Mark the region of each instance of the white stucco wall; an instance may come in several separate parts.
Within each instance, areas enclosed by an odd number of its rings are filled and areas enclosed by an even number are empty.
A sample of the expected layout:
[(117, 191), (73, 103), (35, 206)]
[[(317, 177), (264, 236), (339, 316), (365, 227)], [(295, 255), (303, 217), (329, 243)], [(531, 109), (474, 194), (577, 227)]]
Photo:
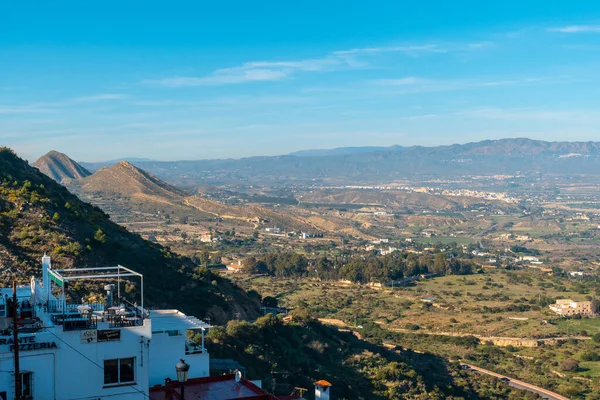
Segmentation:
[(209, 357), (208, 353), (185, 355), (185, 332), (177, 336), (170, 336), (165, 332), (163, 333), (153, 333), (152, 340), (150, 346), (150, 378), (149, 382), (151, 386), (164, 384), (166, 378), (177, 379), (175, 370), (175, 366), (183, 357), (190, 366), (189, 377), (191, 378), (209, 376)]
[[(122, 328), (120, 341), (84, 344), (81, 340), (81, 331), (72, 331), (62, 332), (59, 327), (54, 336), (47, 331), (32, 335), (21, 335), (20, 337), (35, 337), (35, 342), (40, 343), (45, 342), (56, 343), (57, 348), (50, 350), (39, 350), (21, 351), (20, 356), (21, 371), (33, 371), (33, 396), (35, 400), (73, 399), (145, 399), (148, 394), (148, 371), (149, 353), (147, 344), (150, 333), (149, 323), (142, 327)], [(104, 360), (135, 357), (135, 385), (108, 387), (104, 386)], [(0, 346), (0, 371), (13, 371), (15, 365), (9, 345)], [(0, 373), (0, 392), (7, 390), (8, 399), (14, 399), (14, 377), (12, 373)], [(100, 326), (99, 329), (108, 328)]]
[[(75, 331), (63, 332), (61, 338), (67, 343), (58, 343), (61, 348), (58, 357), (57, 380), (65, 385), (57, 385), (57, 399), (66, 399), (106, 398), (116, 399), (144, 399), (148, 394), (148, 372), (149, 353), (147, 344), (150, 337), (149, 321), (145, 321), (145, 326), (139, 327), (120, 328), (121, 336), (119, 341), (87, 344), (81, 343), (81, 331)], [(104, 386), (104, 360), (126, 358), (135, 357), (135, 377), (136, 385), (112, 387)], [(82, 390), (82, 385), (73, 385), (72, 382), (85, 382), (85, 389)], [(108, 329), (108, 324), (104, 326), (99, 325), (98, 329)], [(68, 368), (69, 365), (81, 366), (78, 368)], [(77, 351), (70, 348), (67, 344), (74, 347)]]
[[(149, 387), (164, 383), (165, 378), (176, 379), (175, 366), (182, 357), (190, 364), (189, 378), (209, 376), (209, 354), (205, 352), (196, 354), (185, 355), (186, 331), (172, 337), (167, 333), (152, 333), (152, 320), (146, 319), (143, 326), (137, 327), (120, 328), (120, 340), (111, 342), (88, 342), (82, 339), (83, 330), (63, 331), (61, 326), (57, 326), (53, 332), (47, 331), (34, 334), (21, 334), (21, 338), (33, 338), (24, 341), (38, 344), (36, 349), (27, 350), (20, 353), (21, 371), (31, 371), (33, 375), (34, 400), (95, 400), (99, 399), (124, 400), (147, 399)], [(135, 357), (135, 385), (111, 386), (104, 385), (104, 360)], [(8, 400), (14, 400), (13, 354), (9, 344), (0, 345), (0, 392), (6, 391)], [(56, 343), (56, 348), (41, 349), (39, 343)], [(98, 330), (110, 329), (107, 323), (99, 323)], [(11, 337), (0, 337), (6, 343)]]

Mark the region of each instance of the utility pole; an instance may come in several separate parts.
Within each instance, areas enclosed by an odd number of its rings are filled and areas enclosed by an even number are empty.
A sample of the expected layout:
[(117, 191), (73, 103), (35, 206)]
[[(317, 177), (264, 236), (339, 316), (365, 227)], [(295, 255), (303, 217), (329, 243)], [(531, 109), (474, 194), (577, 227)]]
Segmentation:
[(13, 336), (14, 362), (15, 384), (15, 400), (22, 400), (22, 387), (20, 371), (19, 358), (19, 350), (18, 329), (17, 314), (18, 304), (16, 286), (16, 281), (13, 280), (13, 322)]
[(276, 389), (276, 382), (275, 373), (272, 368), (271, 372), (272, 378), (272, 392), (275, 393)]

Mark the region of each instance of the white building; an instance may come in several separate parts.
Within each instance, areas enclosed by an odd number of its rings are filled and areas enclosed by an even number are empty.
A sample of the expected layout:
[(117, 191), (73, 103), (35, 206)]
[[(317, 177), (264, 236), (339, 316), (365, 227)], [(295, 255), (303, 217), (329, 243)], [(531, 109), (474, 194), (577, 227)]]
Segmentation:
[(540, 261), (538, 257), (530, 256), (524, 256), (519, 258), (521, 259), (519, 260), (523, 261), (527, 261), (531, 263), (535, 262), (539, 262)]
[(232, 273), (239, 273), (244, 272), (244, 266), (242, 260), (238, 260), (238, 261), (227, 265), (226, 267), (227, 271), (231, 272)]
[(589, 316), (594, 315), (595, 311), (592, 306), (592, 301), (585, 301), (577, 302), (570, 299), (558, 299), (555, 304), (549, 305), (549, 308), (556, 313), (562, 316), (581, 315)]
[(383, 239), (377, 239), (372, 241), (371, 243), (376, 244), (385, 244), (389, 243), (389, 239), (385, 238)]
[[(174, 366), (181, 357), (190, 365), (190, 376), (201, 377), (209, 375), (209, 356), (203, 345), (205, 329), (210, 328), (208, 324), (175, 310), (145, 310), (143, 300), (143, 275), (122, 266), (113, 267), (52, 270), (49, 256), (42, 259), (43, 278), (41, 283), (32, 277), (30, 284), (17, 287), (17, 315), (19, 356), (22, 396), (36, 400), (89, 399), (148, 399), (149, 387), (164, 383), (166, 378), (176, 379)], [(13, 330), (12, 289), (0, 289), (0, 399), (15, 399), (15, 378)], [(81, 281), (88, 282), (99, 279), (111, 283), (103, 287), (107, 291), (106, 302), (75, 301), (67, 300), (68, 289), (73, 282)], [(121, 287), (132, 279), (140, 279), (139, 304), (121, 297)], [(201, 332), (202, 344), (191, 343), (186, 336), (188, 329)]]
[(398, 249), (398, 248), (390, 246), (389, 246), (387, 250), (383, 249), (380, 251), (381, 255), (387, 255), (392, 253), (399, 250)]

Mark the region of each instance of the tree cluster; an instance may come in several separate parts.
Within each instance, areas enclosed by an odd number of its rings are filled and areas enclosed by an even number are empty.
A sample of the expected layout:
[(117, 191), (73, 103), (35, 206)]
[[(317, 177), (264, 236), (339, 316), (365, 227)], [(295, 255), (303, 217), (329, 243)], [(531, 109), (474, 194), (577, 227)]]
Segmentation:
[(371, 254), (362, 254), (353, 256), (329, 257), (323, 257), (309, 260), (305, 256), (292, 252), (270, 253), (262, 257), (249, 256), (242, 262), (247, 273), (263, 273), (279, 277), (309, 276), (327, 280), (346, 280), (357, 283), (386, 282), (395, 281), (421, 274), (452, 275), (472, 274), (477, 266), (472, 260), (449, 256), (444, 253), (439, 253), (434, 256), (404, 252), (396, 252), (382, 256)]

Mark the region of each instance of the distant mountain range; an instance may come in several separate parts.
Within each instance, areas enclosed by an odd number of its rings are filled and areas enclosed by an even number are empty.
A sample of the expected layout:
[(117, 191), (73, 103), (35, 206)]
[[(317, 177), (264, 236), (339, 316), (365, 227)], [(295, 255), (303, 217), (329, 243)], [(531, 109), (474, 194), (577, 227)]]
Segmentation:
[(331, 149), (314, 149), (297, 151), (289, 154), (289, 155), (303, 157), (327, 156), (346, 155), (375, 152), (382, 151), (390, 151), (398, 148), (402, 148), (402, 146), (391, 146), (385, 147), (368, 146), (364, 147), (343, 147)]
[[(450, 177), (477, 175), (529, 173), (568, 174), (600, 174), (600, 142), (551, 142), (519, 138), (513, 139), (489, 140), (473, 143), (431, 147), (417, 146), (361, 147), (303, 151), (281, 156), (170, 162), (148, 161), (132, 162), (137, 166), (179, 187), (241, 183), (248, 184), (303, 184), (324, 183), (347, 184), (386, 182), (394, 180)], [(82, 165), (91, 169), (99, 164), (84, 164)]]
[(421, 146), (414, 146), (406, 147), (398, 145), (386, 147), (345, 147), (330, 149), (324, 149), (306, 150), (290, 153), (292, 155), (304, 157), (350, 155), (378, 152), (417, 153), (439, 153), (449, 155), (523, 155), (544, 154), (548, 155), (581, 153), (582, 154), (600, 154), (600, 142), (552, 142), (522, 138), (511, 139), (489, 140), (471, 143), (429, 147)]
[(50, 151), (35, 162), (33, 166), (38, 169), (43, 173), (58, 182), (62, 182), (66, 179), (77, 179), (84, 178), (91, 175), (91, 172), (64, 154), (56, 151)]

